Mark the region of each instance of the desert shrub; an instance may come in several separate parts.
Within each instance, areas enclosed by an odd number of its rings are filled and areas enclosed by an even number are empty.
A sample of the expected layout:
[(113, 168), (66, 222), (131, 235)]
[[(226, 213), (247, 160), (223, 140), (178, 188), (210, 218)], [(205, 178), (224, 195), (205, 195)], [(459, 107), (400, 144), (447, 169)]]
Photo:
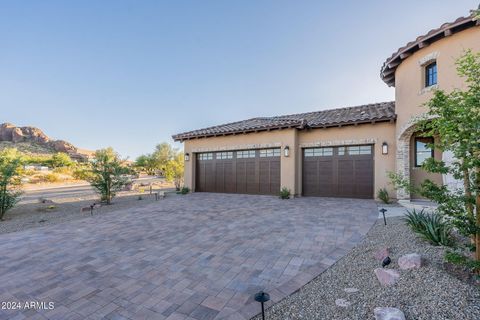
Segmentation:
[(473, 259), (461, 253), (452, 251), (448, 251), (445, 253), (444, 260), (448, 262), (457, 265), (463, 266), (473, 271), (480, 271), (480, 262)]
[(289, 189), (285, 187), (283, 187), (280, 191), (280, 198), (283, 199), (289, 199), (291, 195), (291, 193), (290, 189)]
[(21, 154), (15, 149), (8, 148), (0, 151), (0, 220), (2, 220), (6, 212), (12, 208), (18, 203), (21, 192), (20, 188), (21, 186), (21, 171), (22, 161)]
[(382, 188), (378, 190), (377, 195), (377, 196), (383, 203), (388, 204), (391, 202), (390, 197), (386, 188)]
[(67, 153), (57, 152), (59, 153), (53, 154), (49, 160), (48, 165), (54, 168), (71, 166), (75, 163), (74, 162)]
[(25, 164), (32, 165), (37, 165), (46, 166), (50, 164), (50, 161), (52, 157), (51, 155), (35, 154), (23, 154), (23, 160)]
[(52, 170), (55, 173), (65, 175), (73, 175), (74, 170), (70, 167), (58, 167)]
[(406, 224), (416, 233), (426, 240), (435, 245), (440, 245), (449, 246), (453, 243), (451, 233), (452, 227), (448, 222), (443, 219), (441, 215), (434, 213), (427, 213), (423, 210), (417, 212), (414, 208), (413, 210), (407, 212), (405, 219)]
[(61, 177), (56, 173), (52, 172), (43, 176), (44, 182), (51, 183), (59, 182), (62, 181)]
[(72, 173), (72, 177), (77, 180), (83, 180), (88, 181), (88, 180), (91, 176), (91, 172), (88, 168), (82, 167), (77, 167), (79, 168), (75, 168)]
[(38, 173), (34, 170), (29, 169), (27, 170), (23, 170), (22, 174), (24, 175), (22, 176), (33, 176), (37, 174)]

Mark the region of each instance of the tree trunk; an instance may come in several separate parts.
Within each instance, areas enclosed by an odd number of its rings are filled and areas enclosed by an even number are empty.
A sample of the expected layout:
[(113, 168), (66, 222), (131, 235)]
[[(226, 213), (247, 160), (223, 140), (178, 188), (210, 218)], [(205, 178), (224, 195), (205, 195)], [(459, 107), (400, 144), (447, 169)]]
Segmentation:
[(4, 186), (2, 186), (1, 193), (2, 197), (2, 201), (0, 205), (0, 220), (3, 220), (4, 215), (6, 211), (5, 209), (6, 205), (5, 200), (6, 202), (6, 191), (7, 193), (6, 185)]
[(475, 246), (476, 244), (475, 259), (480, 262), (480, 168), (476, 168), (476, 179), (475, 186), (476, 198), (475, 211), (476, 217), (476, 225), (477, 229), (476, 234), (476, 239)]
[[(474, 218), (474, 207), (472, 203), (470, 201), (472, 197), (472, 195), (470, 183), (470, 175), (468, 169), (464, 169), (463, 172), (463, 179), (464, 189), (465, 195), (467, 199), (465, 206), (466, 211), (469, 218)], [(471, 244), (475, 245), (477, 236), (473, 233), (470, 238), (471, 240)]]

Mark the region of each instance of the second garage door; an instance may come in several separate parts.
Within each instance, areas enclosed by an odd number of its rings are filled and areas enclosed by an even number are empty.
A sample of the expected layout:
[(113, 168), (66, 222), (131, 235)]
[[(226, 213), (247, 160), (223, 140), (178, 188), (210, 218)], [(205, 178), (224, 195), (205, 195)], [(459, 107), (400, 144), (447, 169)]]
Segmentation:
[(268, 194), (275, 195), (279, 193), (280, 187), (280, 148), (273, 148), (271, 149), (245, 150), (201, 153), (197, 154), (196, 175), (196, 186), (195, 191), (204, 192), (237, 193), (252, 194)]
[(373, 198), (373, 183), (374, 179), (373, 168), (373, 150), (371, 145), (363, 145), (361, 146), (325, 147), (317, 148), (307, 148), (303, 150), (303, 195), (308, 196), (342, 197), (359, 198)]

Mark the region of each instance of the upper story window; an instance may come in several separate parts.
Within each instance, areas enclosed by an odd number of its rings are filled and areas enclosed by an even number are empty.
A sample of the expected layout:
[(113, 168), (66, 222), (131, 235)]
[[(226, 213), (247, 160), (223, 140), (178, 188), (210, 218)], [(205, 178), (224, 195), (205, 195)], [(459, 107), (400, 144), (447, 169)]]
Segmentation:
[(434, 155), (434, 149), (430, 147), (434, 142), (434, 139), (430, 137), (416, 137), (415, 140), (415, 167), (420, 167), (428, 158), (432, 158)]
[(425, 87), (429, 87), (437, 84), (437, 65), (436, 61), (425, 66)]

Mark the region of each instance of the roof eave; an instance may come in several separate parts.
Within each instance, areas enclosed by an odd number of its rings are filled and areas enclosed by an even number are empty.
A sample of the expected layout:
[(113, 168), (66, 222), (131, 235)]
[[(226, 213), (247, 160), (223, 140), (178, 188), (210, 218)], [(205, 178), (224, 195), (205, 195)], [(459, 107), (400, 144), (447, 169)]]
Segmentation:
[(181, 134), (172, 136), (173, 140), (183, 142), (183, 141), (196, 139), (230, 135), (251, 133), (264, 131), (277, 130), (287, 129), (291, 128), (301, 130), (312, 128), (314, 129), (344, 126), (350, 125), (365, 124), (371, 124), (373, 123), (395, 121), (396, 119), (396, 115), (393, 117), (386, 117), (374, 119), (370, 119), (355, 121), (340, 122), (325, 124), (311, 125), (307, 125), (303, 122), (300, 126), (298, 125), (292, 125), (277, 127), (249, 129), (245, 130), (238, 131), (234, 131), (211, 134), (193, 135)]
[(398, 50), (398, 51), (385, 61), (381, 68), (380, 75), (381, 79), (390, 87), (395, 85), (395, 75), (396, 69), (401, 63), (415, 52), (425, 47), (434, 42), (462, 31), (471, 27), (480, 26), (480, 20), (474, 20), (472, 16), (460, 18), (453, 22), (442, 26), (437, 29), (433, 29), (423, 36), (420, 36), (410, 44)]

